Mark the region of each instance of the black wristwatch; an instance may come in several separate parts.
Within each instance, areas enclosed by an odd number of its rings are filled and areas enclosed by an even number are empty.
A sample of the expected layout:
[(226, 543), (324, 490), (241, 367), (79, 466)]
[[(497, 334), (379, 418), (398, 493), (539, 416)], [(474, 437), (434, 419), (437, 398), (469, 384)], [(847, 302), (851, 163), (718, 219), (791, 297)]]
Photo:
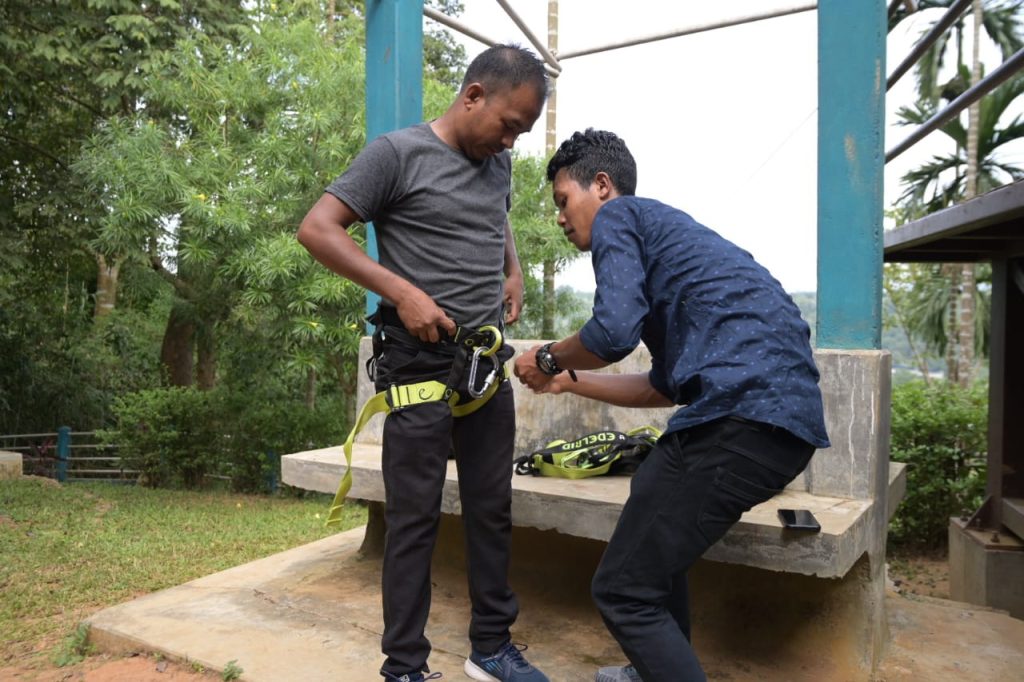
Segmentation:
[[(551, 347), (555, 342), (549, 342), (538, 349), (535, 356), (537, 366), (543, 374), (551, 376), (559, 374), (564, 370), (557, 363), (556, 359), (551, 351)], [(577, 379), (574, 371), (570, 369), (568, 371), (572, 380), (576, 381)]]

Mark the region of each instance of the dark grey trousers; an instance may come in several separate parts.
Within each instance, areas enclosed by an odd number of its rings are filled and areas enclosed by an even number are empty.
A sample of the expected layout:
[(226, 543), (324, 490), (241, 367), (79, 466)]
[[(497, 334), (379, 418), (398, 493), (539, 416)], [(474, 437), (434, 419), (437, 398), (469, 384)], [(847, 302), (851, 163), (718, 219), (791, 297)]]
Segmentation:
[[(387, 658), (381, 670), (396, 676), (425, 669), (431, 646), (424, 632), (431, 604), (431, 563), (440, 517), (440, 501), (449, 454), (455, 452), (465, 536), (471, 613), (469, 637), (474, 649), (489, 654), (510, 640), (509, 629), (519, 613), (517, 599), (508, 584), (511, 526), (511, 484), (515, 423), (514, 403), (511, 386), (506, 381), (483, 407), (469, 415), (454, 419), (447, 404), (436, 401), (390, 413), (384, 423), (383, 467), (386, 533), (382, 578), (384, 621), (382, 649)], [(377, 365), (378, 390), (391, 381), (400, 384), (435, 378), (444, 381), (451, 360), (423, 351), (386, 347)]]
[(605, 623), (645, 682), (695, 682), (707, 679), (690, 644), (689, 606), (686, 574), (691, 565), (732, 527), (744, 512), (778, 493), (805, 468), (815, 448), (779, 428), (726, 418), (663, 436), (634, 475), (628, 500), (592, 582), (592, 594)]

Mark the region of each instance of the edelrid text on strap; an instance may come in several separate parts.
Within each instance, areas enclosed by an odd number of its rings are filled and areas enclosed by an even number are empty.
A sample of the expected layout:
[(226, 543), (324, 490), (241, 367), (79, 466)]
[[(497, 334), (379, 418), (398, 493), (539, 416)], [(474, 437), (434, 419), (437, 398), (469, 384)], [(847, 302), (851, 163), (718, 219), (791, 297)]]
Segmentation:
[[(449, 404), (454, 417), (461, 417), (472, 413), (484, 405), (494, 394), (507, 375), (496, 354), (503, 344), (502, 332), (496, 327), (488, 325), (477, 329), (458, 327), (451, 339), (457, 347), (446, 383), (432, 380), (409, 384), (392, 384), (372, 397), (363, 405), (343, 446), (346, 462), (346, 469), (328, 513), (326, 526), (341, 522), (341, 510), (352, 485), (352, 450), (355, 437), (372, 417), (380, 412), (386, 414), (429, 402), (443, 401)], [(469, 360), (468, 392), (473, 400), (463, 403), (456, 388), (465, 370)], [(482, 383), (478, 385), (481, 358), (488, 359), (491, 366)]]
[(651, 426), (642, 426), (624, 433), (612, 430), (592, 432), (570, 442), (559, 439), (548, 443), (545, 447), (514, 461), (515, 473), (522, 475), (547, 476), (576, 479), (635, 470), (646, 456), (661, 435), (661, 431)]

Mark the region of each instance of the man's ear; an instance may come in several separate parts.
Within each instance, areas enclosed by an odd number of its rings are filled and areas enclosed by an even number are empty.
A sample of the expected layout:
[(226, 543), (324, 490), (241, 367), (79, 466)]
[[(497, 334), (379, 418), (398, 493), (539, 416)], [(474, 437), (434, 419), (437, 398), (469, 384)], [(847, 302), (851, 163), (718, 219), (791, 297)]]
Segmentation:
[(485, 92), (481, 83), (471, 83), (463, 90), (462, 97), (463, 104), (467, 110), (468, 109), (477, 104), (483, 101)]
[(596, 186), (598, 197), (601, 201), (607, 201), (611, 199), (616, 198), (619, 194), (609, 175), (603, 171), (599, 171), (595, 176), (593, 182)]

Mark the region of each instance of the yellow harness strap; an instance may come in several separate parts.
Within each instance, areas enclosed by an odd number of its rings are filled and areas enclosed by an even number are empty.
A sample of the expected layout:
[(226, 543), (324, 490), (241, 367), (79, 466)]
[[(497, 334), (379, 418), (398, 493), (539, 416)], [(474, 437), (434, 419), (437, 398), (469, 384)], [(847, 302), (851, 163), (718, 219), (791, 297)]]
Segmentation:
[[(352, 450), (354, 439), (369, 420), (378, 413), (388, 414), (392, 411), (430, 402), (441, 401), (446, 390), (445, 384), (433, 380), (413, 384), (394, 385), (370, 398), (361, 408), (354, 425), (343, 446), (346, 462), (346, 470), (328, 513), (327, 526), (341, 522), (341, 511), (345, 499), (352, 485)], [(458, 391), (453, 391), (448, 401), (454, 417), (461, 417), (470, 414), (480, 408), (488, 401), (507, 378), (507, 374), (503, 371), (500, 380), (493, 382), (480, 397), (460, 405)]]

